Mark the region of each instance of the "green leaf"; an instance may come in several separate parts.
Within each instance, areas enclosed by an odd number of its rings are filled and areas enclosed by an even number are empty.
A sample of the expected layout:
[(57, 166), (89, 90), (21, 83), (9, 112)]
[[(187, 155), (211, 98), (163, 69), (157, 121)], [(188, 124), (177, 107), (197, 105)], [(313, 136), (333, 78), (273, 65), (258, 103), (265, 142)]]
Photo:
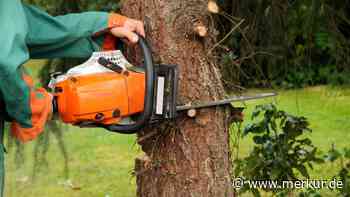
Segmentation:
[(261, 112), (261, 108), (258, 106), (257, 105), (252, 113), (251, 118), (253, 120), (258, 117)]
[(340, 156), (341, 158), (341, 153), (337, 150), (333, 148), (334, 149), (329, 150), (329, 151), (324, 157), (325, 160), (328, 161), (332, 162), (336, 161)]
[(350, 148), (344, 148), (343, 152), (344, 150), (344, 156), (345, 158), (350, 159)]
[(306, 139), (298, 140), (296, 141), (303, 145), (311, 145), (312, 143), (312, 141), (308, 138), (304, 138)]
[(280, 176), (281, 172), (283, 169), (281, 168), (277, 168), (279, 167), (275, 168), (277, 167), (273, 168), (272, 167), (271, 174), (270, 175), (272, 180), (278, 180)]
[(258, 189), (254, 188), (255, 189), (251, 189), (252, 193), (253, 193), (254, 197), (261, 197), (261, 195)]
[(301, 165), (297, 166), (296, 165), (296, 169), (306, 178), (309, 178), (309, 175), (307, 170), (305, 166)]
[(264, 144), (267, 140), (265, 136), (254, 136), (253, 139), (254, 143), (259, 144), (259, 145)]
[(320, 164), (325, 163), (325, 160), (321, 158), (318, 157), (314, 158), (313, 162), (314, 161), (316, 163)]
[(245, 127), (243, 131), (243, 136), (245, 136), (249, 134), (249, 133), (253, 133), (258, 134), (264, 132), (264, 130), (259, 123), (250, 123), (246, 126)]

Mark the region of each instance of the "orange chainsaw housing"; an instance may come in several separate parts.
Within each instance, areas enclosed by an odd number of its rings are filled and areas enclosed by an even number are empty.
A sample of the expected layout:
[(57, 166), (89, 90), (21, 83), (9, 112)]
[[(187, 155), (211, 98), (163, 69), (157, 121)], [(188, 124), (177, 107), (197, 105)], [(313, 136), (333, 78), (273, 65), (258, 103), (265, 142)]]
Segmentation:
[(55, 98), (56, 96), (59, 115), (63, 122), (73, 124), (78, 124), (84, 122), (93, 122), (108, 125), (118, 123), (124, 117), (139, 113), (144, 110), (145, 86), (145, 74), (131, 71), (127, 71), (126, 73), (122, 74), (114, 72), (109, 72), (86, 75), (72, 77), (60, 82), (55, 85)]

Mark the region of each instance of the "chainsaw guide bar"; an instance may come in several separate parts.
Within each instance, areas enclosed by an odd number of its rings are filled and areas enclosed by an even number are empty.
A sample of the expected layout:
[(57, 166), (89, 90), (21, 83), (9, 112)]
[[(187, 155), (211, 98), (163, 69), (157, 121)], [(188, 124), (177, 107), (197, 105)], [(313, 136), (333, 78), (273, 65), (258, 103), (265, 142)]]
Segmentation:
[(176, 111), (182, 111), (194, 109), (206, 108), (219, 106), (226, 105), (230, 104), (234, 102), (242, 102), (252, 100), (262, 99), (264, 98), (273, 97), (277, 96), (277, 93), (262, 93), (252, 96), (234, 96), (226, 99), (214, 101), (205, 102), (197, 104), (191, 105), (184, 105), (178, 106), (176, 107)]

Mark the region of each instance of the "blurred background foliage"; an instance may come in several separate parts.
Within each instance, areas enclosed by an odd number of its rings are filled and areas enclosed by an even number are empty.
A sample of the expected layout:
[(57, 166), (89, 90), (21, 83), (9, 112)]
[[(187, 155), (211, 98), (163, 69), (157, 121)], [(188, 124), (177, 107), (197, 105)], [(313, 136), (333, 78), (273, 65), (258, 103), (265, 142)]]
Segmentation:
[(279, 1), (269, 0), (221, 0), (217, 2), (223, 10), (218, 19), (218, 27), (221, 37), (225, 36), (238, 22), (244, 19), (243, 23), (227, 38), (221, 48), (220, 55), (220, 60), (227, 87), (236, 83), (245, 86), (263, 86), (302, 87), (307, 85), (330, 84), (350, 84), (350, 14), (350, 1), (346, 0), (283, 0)]
[(120, 9), (120, 5), (119, 0), (112, 1), (106, 0), (25, 0), (24, 2), (34, 5), (38, 6), (46, 10), (51, 14), (55, 15), (75, 12), (86, 11), (97, 11), (95, 10), (104, 11), (116, 11)]

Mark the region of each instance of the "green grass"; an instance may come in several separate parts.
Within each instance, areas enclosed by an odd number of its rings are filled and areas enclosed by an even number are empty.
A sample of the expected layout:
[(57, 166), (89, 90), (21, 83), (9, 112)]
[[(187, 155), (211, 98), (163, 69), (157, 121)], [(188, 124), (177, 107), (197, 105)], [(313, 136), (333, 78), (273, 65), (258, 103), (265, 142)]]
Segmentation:
[[(65, 134), (65, 141), (69, 156), (70, 181), (73, 183), (74, 187), (67, 186), (67, 181), (64, 176), (64, 166), (63, 157), (58, 148), (56, 139), (51, 134), (50, 148), (47, 154), (49, 165), (48, 169), (41, 172), (35, 181), (31, 179), (33, 164), (33, 149), (35, 141), (25, 145), (25, 162), (19, 170), (14, 163), (15, 149), (10, 150), (6, 157), (6, 197), (62, 197), (94, 196), (105, 197), (132, 197), (136, 195), (136, 186), (135, 179), (132, 175), (134, 160), (140, 152), (135, 142), (135, 136), (119, 135), (96, 129), (82, 129), (67, 127)], [(299, 90), (278, 91), (280, 95), (275, 99), (267, 99), (256, 101), (250, 101), (246, 103), (246, 121), (249, 121), (250, 114), (256, 104), (274, 102), (278, 104), (279, 109), (285, 110), (293, 114), (305, 116), (309, 119), (313, 132), (309, 134), (315, 145), (319, 147), (321, 151), (326, 152), (334, 142), (338, 148), (348, 146), (350, 138), (350, 88), (313, 87)], [(336, 173), (337, 165), (328, 165), (317, 166), (311, 173), (313, 178), (325, 179), (331, 177)], [(246, 155), (253, 146), (250, 137), (241, 140), (241, 147), (240, 156)], [(36, 76), (39, 66), (30, 72)], [(323, 191), (326, 196), (332, 196), (329, 191)], [(252, 90), (252, 92), (259, 92), (259, 90)]]
[(25, 165), (21, 168), (17, 170), (14, 160), (14, 149), (6, 157), (6, 183), (6, 196), (10, 196), (17, 197), (22, 196), (26, 197), (49, 196), (118, 196), (132, 197), (135, 196), (135, 180), (132, 175), (133, 163), (134, 159), (138, 153), (138, 148), (134, 146), (135, 136), (127, 136), (109, 133), (103, 130), (91, 129), (77, 129), (70, 126), (65, 135), (66, 146), (69, 152), (69, 168), (70, 180), (74, 186), (70, 188), (64, 176), (64, 166), (63, 157), (58, 148), (57, 142), (52, 134), (51, 138), (50, 149), (47, 155), (49, 163), (49, 168), (40, 174), (34, 182), (31, 178), (33, 165), (32, 156), (34, 143), (25, 144), (25, 152), (26, 160)]

